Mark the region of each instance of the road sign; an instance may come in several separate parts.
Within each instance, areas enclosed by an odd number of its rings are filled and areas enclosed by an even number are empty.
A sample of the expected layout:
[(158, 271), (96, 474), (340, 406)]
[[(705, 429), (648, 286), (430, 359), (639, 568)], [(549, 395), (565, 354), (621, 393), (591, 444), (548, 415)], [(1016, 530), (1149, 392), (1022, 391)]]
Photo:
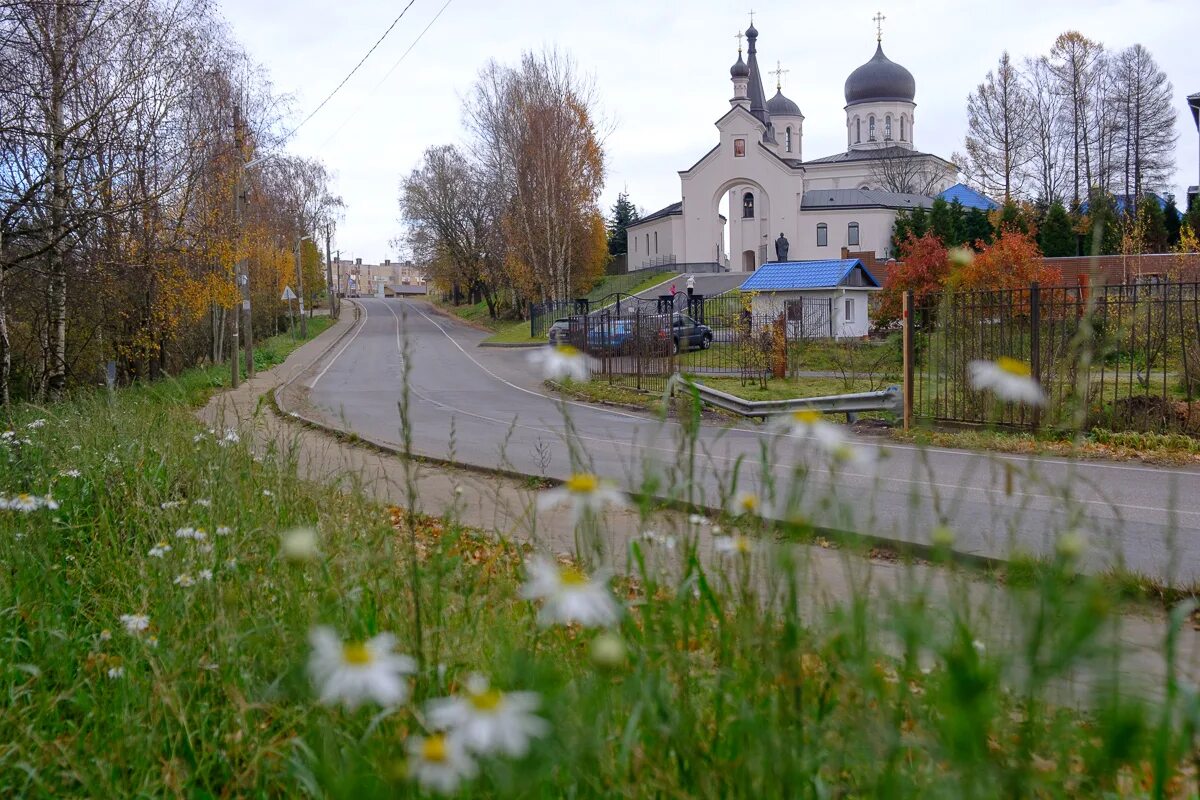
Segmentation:
[(289, 301), (297, 298), (297, 296), (290, 286), (285, 286), (285, 289), (281, 297), (281, 300)]

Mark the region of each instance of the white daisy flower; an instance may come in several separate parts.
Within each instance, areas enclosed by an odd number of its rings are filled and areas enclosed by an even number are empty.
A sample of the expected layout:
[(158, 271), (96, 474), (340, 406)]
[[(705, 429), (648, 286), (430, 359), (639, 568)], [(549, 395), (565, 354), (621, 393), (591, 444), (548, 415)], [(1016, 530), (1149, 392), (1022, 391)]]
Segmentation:
[(813, 410), (800, 410), (775, 417), (771, 420), (770, 426), (784, 434), (811, 440), (825, 450), (831, 450), (843, 443), (846, 437), (841, 427), (825, 420), (821, 412)]
[(192, 440), (194, 443), (198, 443), (202, 441), (207, 437), (206, 433), (202, 432), (193, 436)]
[(102, 629), (99, 635), (99, 641), (104, 642), (111, 640), (112, 635), (110, 629)]
[(586, 381), (590, 375), (591, 367), (590, 360), (584, 353), (569, 345), (559, 345), (540, 348), (530, 354), (528, 358), (530, 364), (540, 368), (545, 379), (570, 379), (578, 381)]
[(113, 667), (110, 667), (107, 671), (107, 677), (110, 679), (119, 679), (125, 676), (125, 672), (124, 667), (120, 666)]
[(1003, 355), (994, 362), (990, 361), (978, 360), (970, 362), (969, 367), (971, 385), (977, 390), (989, 390), (1002, 400), (1040, 406), (1045, 404), (1046, 398), (1042, 388), (1038, 382), (1033, 379), (1030, 366), (1023, 362)]
[(232, 529), (228, 526), (218, 526), (215, 531), (216, 536), (227, 536), (232, 533)]
[(39, 418), (30, 422), (26, 426), (27, 429), (33, 430), (44, 427), (47, 423), (47, 420), (43, 418)]
[(267, 497), (272, 497), (274, 496), (272, 491), (268, 489), (263, 489), (262, 492), (262, 496)]
[(515, 758), (522, 758), (528, 753), (531, 739), (545, 736), (549, 731), (549, 724), (534, 713), (540, 705), (540, 696), (534, 692), (503, 692), (490, 686), (487, 678), (477, 673), (467, 677), (464, 695), (431, 700), (427, 705), (428, 721), (433, 728), (448, 731), (470, 751), (482, 755), (501, 754)]
[(82, 446), (78, 444), (71, 446), (70, 450), (75, 451), (80, 451), (82, 450)]
[(197, 499), (192, 501), (192, 504), (198, 506), (208, 508), (206, 507), (211, 507), (211, 500), (207, 499)]
[(181, 507), (183, 505), (183, 501), (177, 500), (173, 500), (169, 501), (166, 501), (160, 504), (160, 509), (165, 510), (169, 510)]
[(309, 639), (313, 649), (308, 666), (309, 675), (318, 692), (320, 702), (326, 705), (341, 704), (352, 711), (368, 700), (385, 707), (400, 705), (408, 699), (409, 687), (405, 677), (416, 672), (416, 662), (410, 657), (393, 652), (396, 641), (392, 634), (383, 633), (363, 643), (342, 641), (330, 627), (317, 627), (310, 632)]
[(167, 552), (171, 552), (172, 548), (167, 542), (159, 542), (148, 551), (148, 556), (155, 558), (163, 558)]
[(434, 733), (427, 737), (416, 736), (410, 737), (406, 745), (410, 775), (423, 789), (449, 795), (455, 793), (462, 781), (471, 779), (476, 775), (478, 768), (462, 743), (455, 737), (440, 733)]
[(692, 514), (688, 517), (690, 525), (701, 526), (706, 526), (709, 524), (709, 520), (701, 515), (697, 514)]
[(22, 493), (10, 498), (0, 496), (0, 507), (24, 513), (29, 513), (44, 508), (52, 510), (58, 509), (59, 505), (50, 495), (38, 496), (26, 493)]
[(608, 505), (623, 507), (626, 503), (624, 495), (611, 484), (590, 473), (576, 473), (566, 480), (562, 486), (542, 492), (537, 501), (537, 507), (540, 512), (557, 506), (564, 502), (569, 502), (572, 506), (572, 523), (577, 524), (584, 514), (598, 512)]
[(765, 499), (755, 492), (740, 489), (732, 499), (729, 506), (729, 513), (735, 516), (750, 514), (766, 517), (770, 515), (771, 511), (770, 506)]
[(653, 544), (660, 545), (667, 550), (674, 550), (676, 544), (676, 540), (674, 536), (667, 534), (660, 534), (653, 530), (646, 530), (641, 534), (644, 540)]
[(972, 644), (973, 648), (981, 655), (986, 652), (986, 646), (982, 641), (978, 639), (973, 639)]
[(225, 447), (240, 442), (240, 437), (236, 430), (230, 428), (225, 431), (223, 436), (217, 441), (218, 445)]
[(153, 648), (157, 648), (159, 643), (158, 637), (154, 635), (149, 635), (145, 640), (146, 646)]
[(204, 581), (211, 581), (213, 577), (213, 573), (211, 569), (201, 569), (197, 574), (198, 579)]
[(713, 541), (713, 547), (715, 552), (725, 555), (733, 555), (748, 556), (754, 551), (754, 542), (749, 538), (740, 534), (735, 535), (715, 537)]
[(202, 543), (196, 546), (197, 551), (202, 554), (208, 554), (213, 552), (214, 548), (211, 543)]
[(535, 556), (526, 563), (528, 578), (520, 591), (524, 599), (544, 601), (537, 619), (543, 625), (578, 623), (586, 627), (607, 626), (616, 622), (620, 614), (620, 607), (606, 586), (608, 576), (602, 573), (591, 579), (576, 567), (562, 566), (544, 557)]
[(81, 471), (77, 469), (67, 469), (69, 470), (60, 471), (59, 475), (60, 477), (77, 478), (81, 477)]
[(145, 615), (135, 614), (125, 614), (120, 617), (120, 621), (128, 633), (135, 634), (141, 633), (149, 627), (150, 621), (149, 617)]
[(189, 573), (181, 573), (175, 577), (173, 584), (184, 587), (190, 587), (194, 585), (196, 581)]
[(320, 555), (318, 545), (318, 534), (313, 528), (296, 528), (283, 533), (281, 543), (281, 554), (286, 560), (294, 562), (312, 561)]

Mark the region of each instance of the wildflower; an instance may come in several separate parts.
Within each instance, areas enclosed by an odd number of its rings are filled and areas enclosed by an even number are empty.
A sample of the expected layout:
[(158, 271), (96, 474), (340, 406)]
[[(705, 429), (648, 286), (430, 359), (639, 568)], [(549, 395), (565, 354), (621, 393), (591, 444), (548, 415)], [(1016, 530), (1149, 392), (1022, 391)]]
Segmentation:
[(225, 563), (225, 568), (230, 571), (236, 571), (238, 563), (236, 558), (229, 558)]
[(572, 523), (576, 525), (585, 513), (601, 511), (605, 506), (610, 505), (621, 507), (625, 505), (624, 495), (607, 482), (590, 473), (575, 473), (560, 487), (543, 492), (538, 499), (537, 507), (540, 512), (559, 505), (565, 501), (572, 504)]
[(1082, 534), (1077, 531), (1072, 530), (1064, 533), (1060, 536), (1056, 543), (1056, 551), (1065, 561), (1073, 561), (1079, 558), (1082, 554), (1086, 547), (1086, 539)]
[(46, 426), (47, 420), (43, 418), (39, 418), (32, 421), (26, 425), (26, 429), (33, 430)]
[(159, 542), (148, 551), (148, 557), (163, 558), (167, 552), (171, 551), (172, 547), (166, 542)]
[(59, 477), (77, 478), (81, 477), (81, 471), (77, 469), (67, 469), (69, 470), (59, 471)]
[(197, 499), (192, 501), (192, 504), (198, 506), (208, 508), (206, 507), (211, 507), (211, 500), (207, 499)]
[(447, 794), (454, 793), (461, 782), (474, 777), (478, 768), (461, 742), (454, 737), (441, 733), (435, 733), (427, 737), (413, 736), (407, 742), (410, 775), (425, 789)]
[(204, 554), (208, 554), (213, 552), (214, 548), (212, 544), (207, 542), (197, 545), (197, 552)]
[(157, 636), (152, 635), (146, 638), (145, 642), (147, 646), (153, 648), (157, 648), (159, 643)]
[(570, 345), (560, 345), (540, 348), (528, 356), (529, 363), (540, 368), (545, 379), (571, 379), (579, 381), (586, 381), (590, 373), (590, 362), (586, 355)]
[(120, 621), (128, 633), (135, 634), (141, 633), (149, 627), (150, 621), (148, 616), (137, 614), (125, 614), (120, 617)]
[(740, 555), (747, 556), (754, 550), (754, 542), (746, 536), (739, 534), (728, 536), (722, 536), (714, 538), (713, 543), (714, 551), (721, 554), (728, 555)]
[(692, 513), (694, 514), (689, 515), (689, 524), (696, 526), (705, 526), (709, 524), (709, 521), (701, 515)]
[(286, 560), (294, 562), (312, 561), (319, 556), (317, 532), (311, 528), (297, 528), (285, 532), (282, 536), (281, 553)]
[(590, 648), (590, 652), (593, 663), (604, 669), (617, 669), (625, 663), (626, 649), (623, 641), (617, 634), (609, 632), (603, 632), (593, 639)]
[(352, 711), (366, 701), (373, 701), (384, 707), (399, 705), (408, 699), (409, 687), (403, 677), (416, 671), (416, 663), (410, 657), (393, 652), (396, 638), (391, 634), (383, 633), (363, 643), (353, 642), (343, 643), (330, 627), (317, 627), (310, 632), (309, 639), (313, 649), (308, 666), (310, 676), (319, 694), (320, 702), (327, 705), (340, 703)]
[(269, 498), (274, 496), (272, 491), (268, 489), (263, 489), (262, 492), (262, 496), (267, 497)]
[(540, 704), (539, 694), (532, 692), (503, 692), (490, 686), (487, 677), (473, 673), (465, 680), (465, 695), (432, 700), (427, 707), (429, 724), (435, 729), (448, 731), (470, 751), (482, 755), (501, 754), (520, 759), (528, 753), (530, 742), (533, 738), (544, 736), (549, 730), (548, 723), (534, 713)]
[(971, 384), (977, 390), (989, 390), (1002, 400), (1025, 403), (1032, 405), (1043, 405), (1046, 399), (1043, 390), (1037, 381), (1033, 379), (1030, 366), (1023, 362), (1003, 355), (994, 362), (978, 360), (970, 362), (969, 367)]
[(949, 250), (947, 254), (949, 263), (953, 267), (964, 267), (970, 265), (974, 259), (974, 253), (970, 248), (964, 247), (956, 247)]
[(125, 671), (123, 666), (116, 666), (108, 668), (107, 672), (107, 677), (110, 679), (119, 679), (125, 676)]
[(183, 501), (179, 500), (173, 500), (169, 501), (166, 501), (160, 504), (160, 509), (165, 510), (169, 510), (177, 508), (183, 505)]
[(218, 445), (225, 447), (233, 444), (237, 444), (240, 440), (239, 434), (234, 429), (230, 428), (225, 431), (223, 436), (217, 441)]
[(201, 569), (197, 574), (198, 578), (203, 581), (211, 581), (213, 577), (213, 573), (211, 569)]
[(99, 635), (99, 641), (104, 642), (111, 640), (112, 635), (110, 629), (102, 629)]
[(827, 450), (831, 450), (842, 443), (845, 438), (842, 427), (824, 420), (822, 413), (814, 410), (799, 410), (778, 417), (772, 420), (772, 427), (785, 434), (802, 438), (814, 440), (818, 445)]
[(201, 670), (208, 671), (216, 671), (220, 668), (217, 662), (208, 661), (202, 659), (198, 665)]
[(660, 545), (667, 550), (674, 550), (676, 543), (675, 536), (660, 534), (653, 530), (646, 530), (641, 534), (644, 540), (653, 544)]
[(949, 548), (953, 546), (955, 539), (955, 532), (950, 528), (943, 525), (939, 525), (934, 528), (931, 534), (931, 541), (934, 547), (941, 549)]
[(0, 509), (8, 509), (28, 513), (44, 508), (52, 510), (58, 509), (59, 505), (50, 495), (38, 496), (26, 493), (22, 493), (10, 498), (0, 495)]
[(229, 526), (218, 526), (215, 531), (216, 536), (228, 536), (233, 532)]
[(198, 443), (202, 441), (206, 438), (206, 433), (202, 432), (194, 435), (192, 439), (193, 443)]
[(618, 604), (606, 587), (606, 580), (590, 579), (581, 570), (570, 566), (562, 567), (547, 559), (535, 556), (527, 564), (529, 578), (520, 591), (524, 599), (544, 601), (537, 620), (543, 625), (578, 623), (586, 627), (610, 625), (617, 620), (620, 610)]
[(757, 494), (750, 491), (742, 490), (737, 492), (730, 504), (729, 510), (732, 515), (737, 516), (748, 514), (766, 516), (770, 514), (770, 506)]
[(176, 585), (184, 587), (190, 587), (194, 585), (196, 581), (189, 573), (182, 573), (177, 575), (173, 582)]
[(984, 654), (986, 650), (986, 646), (982, 641), (978, 639), (974, 639), (972, 642), (972, 646), (980, 655)]

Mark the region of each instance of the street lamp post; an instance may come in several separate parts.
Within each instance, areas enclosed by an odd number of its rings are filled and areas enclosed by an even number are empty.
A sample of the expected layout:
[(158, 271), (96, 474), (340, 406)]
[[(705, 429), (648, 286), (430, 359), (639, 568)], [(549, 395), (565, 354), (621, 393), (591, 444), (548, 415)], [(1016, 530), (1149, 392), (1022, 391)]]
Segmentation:
[[(244, 336), (244, 356), (247, 379), (255, 378), (253, 323), (247, 258), (243, 257), (239, 258), (235, 271), (241, 295), (241, 309), (240, 314), (243, 320)], [(269, 154), (244, 163), (238, 171), (236, 188), (235, 217), (240, 237), (242, 229), (246, 171), (268, 160), (275, 158), (277, 154)], [(236, 314), (235, 323), (233, 349), (233, 385), (236, 389), (238, 383), (238, 366), (236, 332)], [(242, 152), (242, 136), (239, 115), (235, 123), (237, 129), (238, 143), (238, 154)]]
[(297, 240), (296, 247), (296, 274), (298, 286), (298, 291), (300, 319), (300, 331), (301, 339), (307, 339), (307, 327), (305, 314), (304, 297), (304, 290), (301, 259), (301, 246), (303, 241), (311, 240), (312, 236), (304, 235)]

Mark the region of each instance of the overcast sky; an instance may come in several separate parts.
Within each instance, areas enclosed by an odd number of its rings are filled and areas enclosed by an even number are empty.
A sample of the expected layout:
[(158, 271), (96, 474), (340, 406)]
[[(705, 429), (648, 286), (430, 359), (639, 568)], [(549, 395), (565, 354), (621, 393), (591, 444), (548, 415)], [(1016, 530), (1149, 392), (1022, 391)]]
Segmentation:
[[(1200, 28), (1200, 2), (1192, 0), (1013, 0), (1003, 3), (878, 0), (877, 4), (761, 2), (748, 5), (710, 0), (610, 0), (600, 3), (570, 0), (453, 0), (400, 66), (385, 77), (447, 0), (416, 0), (411, 9), (362, 69), (290, 143), (291, 152), (322, 158), (336, 175), (336, 188), (348, 206), (336, 240), (343, 256), (374, 262), (399, 255), (390, 242), (400, 231), (397, 202), (399, 178), (414, 167), (426, 146), (451, 142), (469, 147), (460, 106), (480, 67), (490, 58), (512, 63), (525, 50), (553, 46), (568, 51), (596, 82), (603, 116), (611, 129), (606, 142), (607, 182), (602, 201), (606, 211), (622, 188), (646, 212), (680, 199), (679, 170), (688, 168), (717, 142), (713, 122), (729, 108), (729, 68), (736, 59), (736, 33), (748, 26), (748, 8), (756, 9), (760, 63), (769, 70), (782, 61), (784, 93), (799, 104), (805, 116), (804, 159), (822, 157), (845, 149), (843, 84), (849, 72), (873, 56), (875, 6), (887, 17), (883, 27), (885, 53), (914, 73), (917, 86), (916, 146), (946, 157), (963, 146), (966, 98), (1006, 48), (1015, 59), (1046, 53), (1059, 32), (1074, 28), (1116, 50), (1140, 42), (1148, 48), (1173, 83), (1178, 109), (1178, 159), (1173, 188), (1182, 205), (1186, 186), (1198, 182), (1198, 137), (1184, 97), (1200, 90), (1195, 34)], [(331, 91), (399, 13), (406, 0), (218, 0), (238, 39), (269, 71), (278, 91), (293, 96), (297, 123)], [(767, 77), (767, 94), (774, 94), (774, 77)]]

